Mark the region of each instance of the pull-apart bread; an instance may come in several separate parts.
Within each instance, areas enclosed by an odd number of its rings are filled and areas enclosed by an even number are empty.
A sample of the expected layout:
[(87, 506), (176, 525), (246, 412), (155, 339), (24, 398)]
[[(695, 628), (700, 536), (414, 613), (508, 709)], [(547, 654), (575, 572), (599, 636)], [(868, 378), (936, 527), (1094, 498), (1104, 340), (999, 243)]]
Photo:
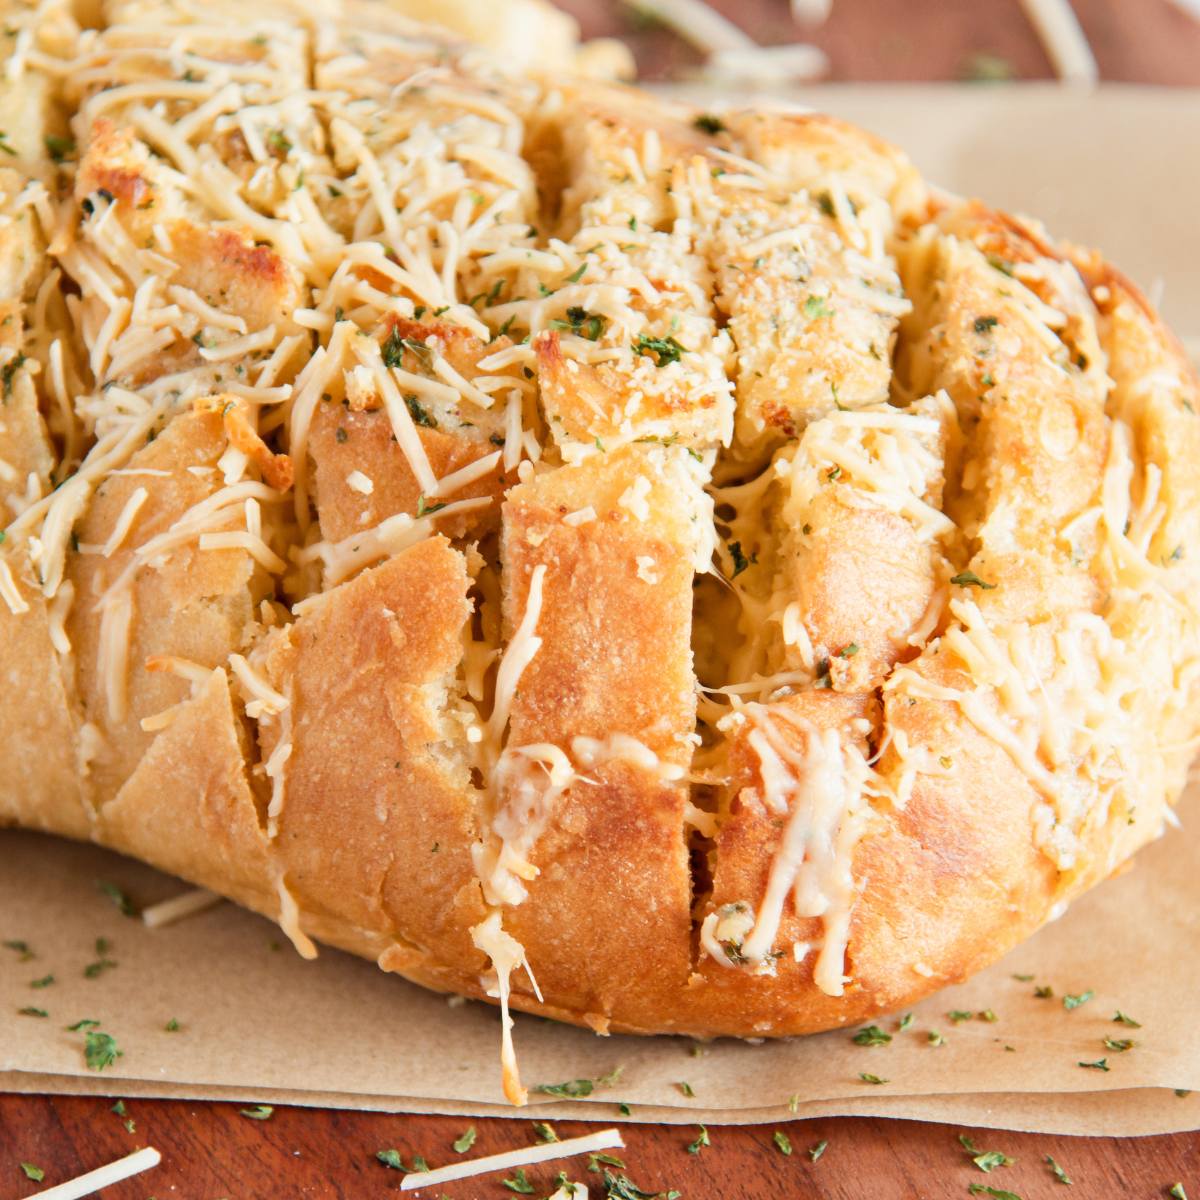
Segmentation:
[[(525, 77), (391, 14), (384, 4), (107, 0), (97, 12), (4, 2), (8, 61), (0, 86), (0, 506), (0, 821), (112, 846), (278, 919), (303, 955), (324, 940), (429, 986), (606, 1030), (759, 1037), (818, 1031), (902, 1005), (993, 960), (1164, 830), (1200, 731), (1200, 397), (1193, 369), (1139, 292), (1097, 254), (1052, 240), (1040, 226), (931, 189), (896, 149), (822, 114), (685, 108), (638, 92), (566, 77)], [(506, 1089), (523, 1098), (505, 1028)]]

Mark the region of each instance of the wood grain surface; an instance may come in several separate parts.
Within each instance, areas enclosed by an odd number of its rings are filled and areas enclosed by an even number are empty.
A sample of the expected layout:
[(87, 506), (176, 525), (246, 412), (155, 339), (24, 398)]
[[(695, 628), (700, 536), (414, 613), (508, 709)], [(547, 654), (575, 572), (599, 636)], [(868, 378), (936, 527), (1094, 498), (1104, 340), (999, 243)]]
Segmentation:
[[(831, 61), (831, 80), (858, 82), (891, 81), (950, 81), (967, 77), (980, 54), (1004, 61), (1015, 79), (1052, 79), (1052, 67), (1019, 0), (834, 0), (830, 19), (816, 27), (798, 25), (792, 17), (788, 0), (707, 0), (762, 44), (810, 41), (825, 51)], [(1200, 22), (1170, 0), (1071, 0), (1094, 53), (1103, 80), (1183, 86), (1200, 86)], [(674, 34), (638, 16), (635, 0), (555, 0), (578, 19), (587, 36), (618, 36), (632, 45), (642, 79), (680, 78), (697, 67), (701, 56)]]
[[(709, 1147), (688, 1153), (697, 1129), (625, 1124), (627, 1175), (646, 1192), (676, 1189), (688, 1200), (810, 1197), (831, 1200), (963, 1200), (973, 1183), (1026, 1199), (1103, 1200), (1169, 1197), (1175, 1183), (1200, 1200), (1200, 1133), (1147, 1138), (1070, 1138), (968, 1130), (950, 1126), (870, 1119), (823, 1119), (779, 1125), (712, 1128)], [(456, 1158), (451, 1143), (471, 1124), (479, 1133), (471, 1154), (486, 1154), (530, 1144), (536, 1139), (528, 1121), (482, 1120), (280, 1108), (262, 1122), (239, 1115), (241, 1106), (174, 1101), (128, 1101), (125, 1116), (112, 1112), (112, 1101), (78, 1097), (0, 1096), (0, 1200), (22, 1198), (149, 1144), (163, 1152), (161, 1167), (103, 1192), (109, 1200), (264, 1200), (347, 1200), (396, 1192), (402, 1176), (376, 1161), (377, 1150), (395, 1148), (408, 1161), (417, 1153), (436, 1166)], [(852, 81), (960, 79), (979, 53), (1001, 58), (1018, 78), (1050, 78), (1050, 64), (1016, 0), (835, 0), (831, 20), (814, 30), (794, 25), (786, 0), (712, 0), (763, 44), (811, 39), (830, 56), (833, 79)], [(1200, 25), (1167, 0), (1074, 0), (1105, 80), (1200, 86)], [(582, 21), (587, 35), (618, 35), (632, 42), (643, 78), (679, 77), (699, 62), (693, 51), (673, 35), (640, 22), (614, 0), (559, 0)], [(437, 1198), (514, 1197), (499, 1175), (416, 1193)], [(536, 1196), (546, 1196), (561, 1165), (575, 1178), (600, 1186), (601, 1176), (587, 1173), (585, 1159), (529, 1170)], [(984, 1175), (957, 1139), (966, 1132), (982, 1150), (1000, 1150), (1017, 1161)], [(1051, 1155), (1074, 1181), (1067, 1191), (1044, 1159)], [(565, 1121), (556, 1128), (562, 1138), (596, 1128)], [(794, 1152), (786, 1157), (773, 1142), (776, 1129), (785, 1131)], [(24, 1177), (22, 1161), (45, 1171), (41, 1185)], [(808, 1151), (824, 1140), (828, 1147), (814, 1164)]]
[[(1012, 1192), (1024, 1200), (1146, 1200), (1170, 1197), (1171, 1186), (1181, 1182), (1190, 1197), (1200, 1196), (1200, 1136), (1187, 1134), (1148, 1138), (1079, 1138), (969, 1130), (963, 1127), (865, 1118), (828, 1118), (771, 1125), (709, 1128), (710, 1145), (689, 1154), (698, 1127), (641, 1126), (622, 1121), (624, 1174), (645, 1192), (679, 1190), (683, 1200), (760, 1200), (797, 1197), (834, 1200), (969, 1200), (971, 1183)], [(398, 1191), (401, 1175), (377, 1162), (376, 1151), (395, 1148), (407, 1164), (417, 1154), (436, 1167), (458, 1158), (452, 1143), (471, 1126), (478, 1132), (470, 1157), (531, 1145), (538, 1141), (529, 1121), (396, 1115), (278, 1107), (266, 1121), (239, 1115), (244, 1106), (173, 1101), (127, 1101), (124, 1117), (111, 1111), (112, 1101), (92, 1097), (0, 1097), (0, 1197), (16, 1199), (151, 1144), (164, 1154), (160, 1167), (103, 1192), (107, 1200), (361, 1200)], [(501, 1200), (516, 1197), (498, 1173), (412, 1193), (420, 1200)], [(588, 1172), (586, 1156), (528, 1168), (535, 1200), (552, 1192), (555, 1173), (564, 1168), (572, 1180), (589, 1183), (592, 1200), (605, 1195), (601, 1175)], [(983, 1151), (999, 1150), (1016, 1161), (984, 1174), (959, 1142), (964, 1133)], [(560, 1139), (594, 1131), (598, 1126), (566, 1121), (553, 1125)], [(26, 1180), (18, 1164), (29, 1162), (46, 1170), (41, 1186)], [(1045, 1156), (1051, 1155), (1073, 1182), (1068, 1190), (1053, 1174)], [(778, 1129), (789, 1139), (793, 1153), (785, 1157), (773, 1140)], [(808, 1152), (824, 1140), (827, 1147), (814, 1164)]]

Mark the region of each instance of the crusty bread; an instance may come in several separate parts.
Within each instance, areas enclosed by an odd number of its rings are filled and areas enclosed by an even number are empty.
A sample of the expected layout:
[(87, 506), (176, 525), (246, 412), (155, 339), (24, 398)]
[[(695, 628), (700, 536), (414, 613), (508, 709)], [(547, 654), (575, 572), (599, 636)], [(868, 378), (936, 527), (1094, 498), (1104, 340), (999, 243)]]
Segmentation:
[[(986, 965), (1159, 833), (1183, 784), (1200, 723), (1200, 386), (1184, 355), (1137, 290), (1097, 254), (1054, 241), (1038, 226), (929, 189), (899, 151), (829, 117), (760, 111), (711, 114), (579, 78), (525, 77), (371, 3), (107, 0), (98, 28), (76, 29), (69, 3), (9, 4), (17, 66), (0, 81), (0, 111), (26, 114), (0, 175), (0, 489), (5, 535), (0, 551), (0, 820), (114, 846), (278, 919), (303, 954), (326, 940), (426, 985), (608, 1030), (771, 1037), (824, 1029), (896, 1007)], [(505, 1028), (506, 1089), (523, 1098)]]

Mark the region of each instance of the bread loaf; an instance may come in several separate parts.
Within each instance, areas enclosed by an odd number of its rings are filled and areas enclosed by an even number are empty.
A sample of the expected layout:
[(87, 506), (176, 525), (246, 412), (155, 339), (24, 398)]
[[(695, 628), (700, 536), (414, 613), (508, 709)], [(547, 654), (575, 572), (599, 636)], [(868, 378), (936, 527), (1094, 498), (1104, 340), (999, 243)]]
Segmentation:
[[(0, 525), (0, 821), (112, 846), (277, 919), (303, 955), (326, 941), (427, 986), (606, 1030), (762, 1037), (819, 1031), (895, 1008), (987, 965), (1161, 832), (1184, 782), (1200, 724), (1200, 388), (1182, 352), (1137, 289), (1097, 254), (1052, 239), (1040, 226), (937, 191), (892, 147), (825, 114), (727, 108), (715, 113), (571, 76), (526, 75), (366, 1), (104, 0), (99, 13), (6, 0), (9, 59), (0, 87)], [(506, 1027), (506, 1089), (524, 1099)]]

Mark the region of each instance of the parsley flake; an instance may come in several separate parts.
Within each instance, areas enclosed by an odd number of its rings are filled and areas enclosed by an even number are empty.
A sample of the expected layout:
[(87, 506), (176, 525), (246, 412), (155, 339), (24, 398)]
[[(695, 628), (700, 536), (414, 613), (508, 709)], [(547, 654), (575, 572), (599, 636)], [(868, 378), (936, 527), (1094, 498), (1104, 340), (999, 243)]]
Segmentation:
[(637, 339), (634, 348), (638, 354), (655, 357), (656, 366), (660, 368), (672, 363), (680, 361), (681, 355), (688, 351), (672, 336), (661, 338), (640, 334)]
[(976, 317), (973, 323), (974, 331), (980, 334), (987, 334), (998, 325), (998, 318), (994, 316)]
[(406, 406), (415, 425), (428, 428), (438, 428), (438, 422), (418, 400), (417, 396), (407, 393), (404, 397)]
[(33, 1164), (21, 1161), (20, 1166), (26, 1177), (35, 1182), (42, 1182), (44, 1179), (44, 1170)]
[(588, 1155), (588, 1170), (594, 1173), (599, 1173), (604, 1165), (614, 1166), (624, 1170), (626, 1164), (623, 1160), (605, 1153), (593, 1153)]
[(914, 1015), (911, 1013), (905, 1013), (898, 1024), (897, 1029), (900, 1032), (905, 1031), (911, 1027), (914, 1021)]
[(1089, 1069), (1099, 1070), (1107, 1073), (1110, 1069), (1107, 1062), (1107, 1058), (1102, 1058), (1093, 1062), (1089, 1062), (1079, 1061), (1077, 1065), (1082, 1068)]
[(590, 1096), (596, 1088), (609, 1086), (617, 1082), (623, 1072), (623, 1066), (617, 1066), (612, 1072), (596, 1079), (577, 1079), (558, 1084), (542, 1084), (535, 1086), (532, 1090), (537, 1093), (562, 1097), (577, 1098)]
[(639, 1188), (626, 1175), (615, 1175), (605, 1170), (603, 1178), (605, 1200), (659, 1200), (678, 1200), (681, 1194), (674, 1190), (661, 1193), (648, 1192)]
[(705, 1126), (701, 1124), (697, 1127), (700, 1131), (695, 1140), (688, 1145), (687, 1149), (689, 1154), (699, 1155), (702, 1149), (711, 1145), (710, 1137)]
[(932, 1030), (927, 1033), (927, 1039), (928, 1043), (934, 1046), (941, 1046), (945, 1044), (945, 1038), (938, 1031)]
[(22, 962), (27, 961), (36, 957), (26, 942), (19, 940), (7, 940), (2, 943), (5, 948), (12, 950), (19, 955), (18, 961)]
[(1174, 1198), (1174, 1200), (1188, 1200), (1184, 1186), (1181, 1182), (1175, 1182), (1168, 1191), (1168, 1195)]
[(98, 1027), (100, 1022), (90, 1019), (82, 1019), (74, 1024), (66, 1027), (67, 1031), (76, 1032), (88, 1027)]
[(516, 1193), (525, 1194), (532, 1194), (535, 1189), (529, 1181), (523, 1168), (518, 1168), (513, 1177), (502, 1179), (503, 1186)]
[(475, 1143), (477, 1136), (477, 1132), (474, 1126), (470, 1126), (453, 1142), (453, 1148), (455, 1152), (461, 1154), (467, 1152)]
[(951, 577), (950, 583), (955, 586), (964, 587), (971, 586), (980, 588), (984, 590), (992, 590), (996, 588), (996, 584), (983, 581), (979, 576), (972, 571), (968, 570), (959, 573)]
[(966, 1135), (959, 1135), (959, 1142), (971, 1157), (975, 1165), (984, 1173), (988, 1173), (1000, 1167), (1011, 1165), (1015, 1160), (1000, 1151), (983, 1151), (974, 1143), (973, 1139)]
[(90, 1030), (85, 1033), (85, 1061), (89, 1069), (100, 1071), (114, 1064), (124, 1054), (118, 1047), (115, 1039), (110, 1034), (97, 1030)]
[(1071, 1185), (1073, 1182), (1062, 1167), (1060, 1166), (1052, 1156), (1046, 1155), (1044, 1160), (1049, 1166), (1052, 1172), (1059, 1182), (1065, 1185)]
[(678, 1081), (675, 1085), (686, 1098), (694, 1098), (695, 1094), (694, 1090), (688, 1081)]
[(774, 1144), (781, 1154), (785, 1156), (791, 1156), (793, 1149), (788, 1135), (782, 1131), (776, 1130), (773, 1134), (772, 1139)]
[(47, 1010), (42, 1009), (31, 1006), (27, 1006), (18, 1009), (18, 1015), (21, 1015), (38, 1018), (46, 1018), (50, 1015)]
[(812, 1162), (816, 1163), (824, 1153), (828, 1146), (828, 1140), (822, 1140), (808, 1150), (808, 1154)]
[(833, 317), (835, 311), (828, 307), (825, 296), (809, 295), (805, 300), (803, 307), (804, 315), (811, 320)]
[(884, 1031), (875, 1025), (871, 1025), (855, 1033), (852, 1039), (855, 1044), (870, 1047), (885, 1045), (892, 1041), (892, 1035)]
[(104, 893), (123, 915), (131, 918), (137, 914), (134, 906), (126, 894), (116, 885), (107, 881), (98, 881), (97, 885), (100, 891)]
[(1136, 1042), (1131, 1039), (1116, 1039), (1109, 1037), (1104, 1037), (1103, 1042), (1106, 1049), (1118, 1052), (1123, 1052), (1127, 1051), (1135, 1046)]
[(274, 1111), (274, 1106), (260, 1104), (246, 1109), (240, 1109), (239, 1114), (246, 1118), (258, 1121), (264, 1121), (270, 1119)]
[(974, 1014), (970, 1010), (952, 1010), (945, 1015), (954, 1023), (956, 1024), (973, 1019)]
[(711, 114), (701, 114), (694, 119), (693, 124), (697, 129), (712, 136), (724, 131), (726, 127), (719, 117)]
[(733, 561), (734, 568), (730, 578), (735, 578), (750, 566), (758, 562), (756, 551), (748, 559), (743, 553), (740, 541), (733, 541), (728, 544), (729, 552)]
[(890, 1080), (866, 1073), (859, 1073), (859, 1079), (866, 1083), (874, 1085), (882, 1085), (890, 1082)]
[(42, 989), (55, 984), (55, 976), (52, 974), (48, 974), (40, 978), (30, 982), (30, 986), (35, 989)]
[(1080, 994), (1068, 994), (1063, 996), (1063, 1007), (1068, 1011), (1076, 1009), (1092, 999), (1094, 994), (1093, 990), (1090, 989)]
[(1052, 987), (1047, 985), (1045, 986), (1039, 986), (1035, 988), (1034, 995), (1037, 998), (1053, 998), (1054, 993)]
[(591, 313), (581, 306), (571, 306), (566, 311), (566, 320), (556, 319), (549, 321), (549, 328), (570, 332), (591, 341), (597, 341), (603, 333), (607, 323), (605, 317)]
[(448, 502), (442, 502), (428, 503), (423, 493), (418, 498), (415, 517), (420, 518), (438, 511), (445, 508)]
[(1120, 1010), (1116, 1010), (1112, 1019), (1114, 1023), (1118, 1023), (1133, 1028), (1142, 1028), (1141, 1024)]

